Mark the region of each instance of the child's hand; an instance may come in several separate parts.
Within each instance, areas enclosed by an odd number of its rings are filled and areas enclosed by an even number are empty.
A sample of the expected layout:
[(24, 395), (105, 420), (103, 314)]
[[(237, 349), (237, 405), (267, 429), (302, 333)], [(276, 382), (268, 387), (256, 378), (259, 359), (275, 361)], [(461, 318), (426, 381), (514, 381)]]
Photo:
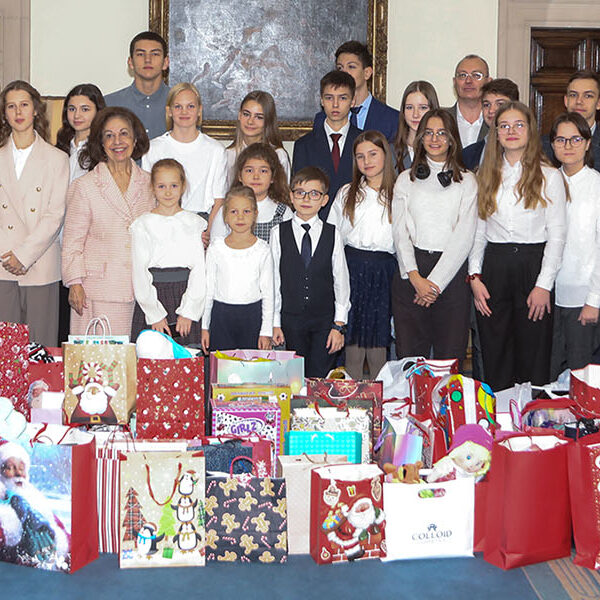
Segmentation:
[(258, 349), (263, 350), (270, 350), (272, 347), (272, 340), (270, 337), (266, 336), (259, 336), (258, 343)]
[(598, 322), (599, 314), (599, 309), (589, 305), (585, 304), (581, 310), (578, 319), (582, 326), (589, 324), (595, 324)]
[(278, 346), (285, 343), (285, 338), (282, 329), (279, 327), (274, 327), (273, 330), (273, 336), (272, 340), (274, 345)]
[(333, 354), (339, 351), (344, 345), (344, 335), (340, 332), (332, 328), (327, 339), (326, 347), (329, 351), (329, 354)]
[(204, 353), (208, 354), (210, 346), (210, 335), (208, 330), (204, 329), (202, 330), (201, 339), (201, 343)]
[(205, 249), (208, 247), (210, 240), (210, 234), (208, 230), (204, 230), (201, 235), (203, 244)]
[(166, 317), (160, 321), (151, 325), (153, 330), (165, 333), (170, 336), (172, 335), (169, 327), (167, 321)]
[(191, 320), (182, 316), (178, 316), (175, 329), (182, 337), (186, 337), (190, 333), (192, 321)]

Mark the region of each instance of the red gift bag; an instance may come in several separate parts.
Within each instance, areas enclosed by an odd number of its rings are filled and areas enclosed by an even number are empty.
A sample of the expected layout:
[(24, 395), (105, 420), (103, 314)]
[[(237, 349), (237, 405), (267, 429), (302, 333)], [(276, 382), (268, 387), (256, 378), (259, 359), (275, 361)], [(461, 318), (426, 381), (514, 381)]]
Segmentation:
[(487, 514), (485, 525), (484, 559), (494, 565), (507, 569), (569, 556), (571, 551), (571, 515), (568, 484), (567, 463), (567, 450), (570, 442), (555, 433), (530, 435), (516, 433), (493, 443), (487, 498)]
[(204, 372), (204, 359), (199, 357), (180, 359), (139, 359), (137, 368), (136, 427), (137, 436), (143, 439), (191, 439), (205, 435)]
[(571, 371), (570, 382), (570, 398), (575, 401), (581, 412), (584, 417), (593, 418), (600, 417), (600, 365), (590, 364), (584, 368)]
[(385, 514), (383, 510), (383, 472), (375, 464), (340, 464), (316, 468), (311, 473), (310, 532), (310, 553), (314, 560), (320, 564), (380, 557), (385, 556)]
[(475, 484), (474, 526), (473, 551), (476, 552), (483, 552), (485, 543), (485, 526), (487, 515), (487, 503), (489, 484), (489, 480), (485, 479)]
[(27, 400), (28, 387), (29, 383), (27, 374), (29, 366), (28, 355), (29, 333), (28, 326), (24, 324), (0, 322), (0, 396), (9, 398), (12, 402), (14, 407), (28, 418), (29, 414), (29, 406)]
[(572, 519), (576, 553), (573, 563), (592, 569), (600, 569), (600, 433), (586, 436), (568, 446), (568, 469)]
[(445, 376), (451, 374), (457, 374), (459, 363), (457, 359), (451, 359), (439, 360), (418, 358), (409, 376), (410, 382), (412, 406), (411, 410), (414, 414), (427, 416), (431, 415), (432, 407), (433, 390), (440, 380)]

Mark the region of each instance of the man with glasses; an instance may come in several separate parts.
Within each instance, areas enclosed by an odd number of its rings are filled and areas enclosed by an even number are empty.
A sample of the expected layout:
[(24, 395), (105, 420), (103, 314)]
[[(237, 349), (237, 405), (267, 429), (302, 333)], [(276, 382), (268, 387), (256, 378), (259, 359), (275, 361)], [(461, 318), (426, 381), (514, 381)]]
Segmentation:
[(457, 122), (462, 146), (465, 147), (484, 138), (489, 128), (484, 121), (482, 113), (482, 87), (490, 80), (487, 62), (476, 54), (468, 54), (456, 66), (453, 82), (457, 98), (457, 102), (447, 110), (453, 115)]
[[(596, 118), (596, 113), (600, 108), (600, 76), (593, 71), (583, 70), (574, 73), (569, 79), (566, 92), (564, 98), (564, 102), (567, 112), (576, 112), (585, 118), (592, 132), (591, 146), (595, 169), (600, 171), (600, 132)], [(553, 163), (558, 165), (548, 135), (543, 135), (542, 142), (544, 152)]]

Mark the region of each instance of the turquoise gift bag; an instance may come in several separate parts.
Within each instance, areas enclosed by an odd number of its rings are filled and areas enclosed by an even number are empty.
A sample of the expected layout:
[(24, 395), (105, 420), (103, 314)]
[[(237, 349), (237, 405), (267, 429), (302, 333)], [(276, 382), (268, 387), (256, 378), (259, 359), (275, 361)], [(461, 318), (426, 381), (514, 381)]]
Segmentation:
[(285, 436), (285, 455), (315, 454), (346, 455), (349, 463), (357, 464), (361, 463), (361, 455), (362, 437), (361, 433), (353, 431), (324, 432), (320, 431), (288, 431)]

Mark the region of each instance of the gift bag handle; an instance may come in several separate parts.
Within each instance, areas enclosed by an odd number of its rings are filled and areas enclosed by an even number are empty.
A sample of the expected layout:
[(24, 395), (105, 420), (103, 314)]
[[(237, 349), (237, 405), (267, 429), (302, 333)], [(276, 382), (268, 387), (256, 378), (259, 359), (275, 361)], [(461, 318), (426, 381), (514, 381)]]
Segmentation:
[(90, 330), (92, 331), (91, 335), (96, 335), (96, 329), (99, 325), (101, 327), (102, 337), (112, 336), (111, 326), (108, 317), (105, 315), (100, 315), (97, 317), (95, 317), (90, 320), (86, 328), (85, 335), (86, 339), (90, 334)]
[(255, 463), (254, 462), (250, 457), (242, 456), (237, 456), (231, 461), (229, 473), (232, 478), (234, 476), (233, 471), (234, 463), (240, 460), (245, 460), (251, 463), (252, 467), (252, 473), (256, 476), (258, 476)]
[(170, 495), (165, 502), (159, 502), (156, 498), (152, 489), (151, 480), (150, 467), (146, 461), (145, 465), (147, 473), (147, 482), (149, 493), (151, 497), (158, 506), (164, 506), (170, 503), (177, 490), (177, 484), (181, 474), (182, 468), (182, 464), (180, 461), (178, 464), (178, 469), (177, 474), (174, 480), (174, 483), (172, 491)]
[(319, 462), (321, 461), (311, 459), (309, 455), (305, 452), (304, 451), (303, 455), (307, 460), (313, 464), (327, 464), (327, 452), (324, 453), (324, 458), (323, 462)]
[(117, 440), (116, 441), (116, 437), (118, 433), (122, 433), (126, 443), (126, 451), (130, 452), (129, 447), (130, 442), (134, 452), (136, 451), (135, 440), (131, 431), (129, 425), (123, 425), (123, 430), (121, 431), (115, 430), (111, 431), (105, 442), (103, 446), (105, 450), (111, 448)]

